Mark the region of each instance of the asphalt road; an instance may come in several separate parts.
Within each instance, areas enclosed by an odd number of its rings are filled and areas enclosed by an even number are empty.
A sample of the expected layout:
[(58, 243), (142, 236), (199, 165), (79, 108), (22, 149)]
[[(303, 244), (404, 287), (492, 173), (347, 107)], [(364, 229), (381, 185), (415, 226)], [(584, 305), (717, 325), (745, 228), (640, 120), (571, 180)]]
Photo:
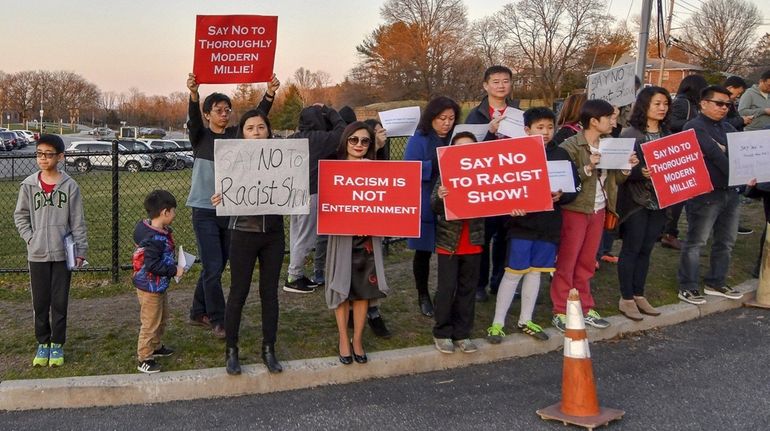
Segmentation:
[[(275, 394), (128, 407), (0, 413), (0, 429), (115, 429), (124, 430), (153, 429), (172, 430), (307, 429), (428, 430), (568, 430), (560, 423), (542, 421), (534, 411), (556, 402), (560, 395), (562, 357), (560, 351), (544, 355), (447, 371)], [(626, 416), (603, 430), (770, 430), (770, 347), (770, 313), (752, 309), (738, 309), (691, 322), (614, 341), (593, 344), (591, 348), (600, 401), (603, 406), (626, 410)]]

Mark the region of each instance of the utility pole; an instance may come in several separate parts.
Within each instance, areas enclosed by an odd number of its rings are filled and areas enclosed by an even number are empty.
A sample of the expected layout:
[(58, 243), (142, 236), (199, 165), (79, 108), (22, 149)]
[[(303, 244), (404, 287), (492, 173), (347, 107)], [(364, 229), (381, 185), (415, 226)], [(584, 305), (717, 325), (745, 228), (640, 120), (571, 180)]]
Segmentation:
[(665, 67), (666, 61), (668, 56), (670, 36), (674, 4), (674, 0), (670, 0), (669, 5), (669, 11), (665, 27), (664, 41), (663, 52), (661, 58), (659, 74), (657, 86), (662, 86), (663, 78), (663, 74)]
[(652, 0), (643, 0), (642, 5), (642, 11), (638, 45), (639, 49), (636, 67), (636, 75), (644, 85), (644, 77), (646, 66), (646, 58), (649, 36), (649, 29), (651, 17)]

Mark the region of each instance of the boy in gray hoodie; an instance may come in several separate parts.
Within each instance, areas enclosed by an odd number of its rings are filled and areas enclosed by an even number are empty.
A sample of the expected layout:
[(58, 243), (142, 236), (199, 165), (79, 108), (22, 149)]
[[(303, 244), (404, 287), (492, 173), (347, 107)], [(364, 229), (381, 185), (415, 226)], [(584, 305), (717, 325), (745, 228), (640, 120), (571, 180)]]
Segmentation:
[(64, 237), (71, 234), (74, 244), (74, 266), (82, 266), (87, 251), (86, 228), (82, 198), (78, 185), (70, 176), (58, 170), (58, 165), (64, 158), (64, 143), (58, 135), (42, 134), (36, 146), (36, 160), (40, 169), (22, 181), (14, 214), (14, 222), (27, 247), (34, 317), (35, 334), (38, 344), (33, 366), (62, 366), (64, 362), (63, 344), (66, 338), (66, 323), (71, 274), (67, 261)]

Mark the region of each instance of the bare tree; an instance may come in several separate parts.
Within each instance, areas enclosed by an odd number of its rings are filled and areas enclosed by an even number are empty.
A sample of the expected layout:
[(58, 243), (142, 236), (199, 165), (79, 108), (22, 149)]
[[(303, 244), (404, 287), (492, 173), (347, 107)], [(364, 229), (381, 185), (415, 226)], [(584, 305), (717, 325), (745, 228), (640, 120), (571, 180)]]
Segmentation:
[(748, 65), (757, 36), (756, 32), (762, 21), (762, 15), (756, 5), (744, 0), (709, 0), (704, 2), (699, 12), (692, 15), (685, 25), (685, 32), (681, 37), (682, 47), (699, 59), (702, 67), (714, 71), (733, 73), (743, 73)]
[(495, 16), (489, 16), (473, 22), (470, 30), (469, 37), (472, 44), (479, 53), (484, 63), (489, 66), (503, 63), (503, 54), (506, 37), (500, 22)]
[(613, 19), (601, 13), (605, 7), (604, 0), (521, 0), (516, 3), (504, 6), (500, 19), (501, 24), (507, 35), (512, 49), (526, 62), (528, 79), (535, 88), (539, 88), (543, 98), (550, 104), (559, 94), (565, 73), (577, 67), (582, 57), (582, 53), (588, 45), (597, 29), (607, 26)]

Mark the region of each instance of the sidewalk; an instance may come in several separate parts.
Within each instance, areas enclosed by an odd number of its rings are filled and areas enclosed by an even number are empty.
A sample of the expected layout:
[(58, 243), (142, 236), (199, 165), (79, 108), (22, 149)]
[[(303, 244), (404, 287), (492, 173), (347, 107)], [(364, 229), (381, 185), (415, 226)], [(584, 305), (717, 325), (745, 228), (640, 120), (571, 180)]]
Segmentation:
[[(282, 362), (284, 373), (271, 375), (262, 364), (243, 366), (243, 375), (235, 377), (228, 376), (222, 368), (169, 372), (151, 375), (137, 374), (94, 376), (30, 380), (16, 380), (0, 382), (0, 410), (22, 410), (56, 408), (71, 408), (151, 403), (276, 392), (333, 384), (348, 383), (375, 378), (382, 378), (454, 368), (544, 353), (562, 348), (564, 338), (554, 328), (548, 328), (549, 340), (543, 343), (523, 334), (509, 335), (500, 345), (491, 345), (484, 340), (476, 340), (480, 351), (472, 354), (457, 353), (450, 355), (440, 353), (432, 346), (425, 346), (370, 353), (368, 365), (342, 366), (335, 357), (317, 358)], [(605, 330), (588, 330), (590, 342), (611, 339), (623, 334), (671, 325), (740, 307), (752, 297), (758, 281), (752, 278), (735, 288), (747, 294), (740, 300), (710, 297), (705, 305), (698, 306), (680, 303), (659, 307), (663, 315), (634, 322), (620, 315), (607, 318), (613, 324)], [(601, 366), (601, 358), (597, 358), (595, 366)]]

